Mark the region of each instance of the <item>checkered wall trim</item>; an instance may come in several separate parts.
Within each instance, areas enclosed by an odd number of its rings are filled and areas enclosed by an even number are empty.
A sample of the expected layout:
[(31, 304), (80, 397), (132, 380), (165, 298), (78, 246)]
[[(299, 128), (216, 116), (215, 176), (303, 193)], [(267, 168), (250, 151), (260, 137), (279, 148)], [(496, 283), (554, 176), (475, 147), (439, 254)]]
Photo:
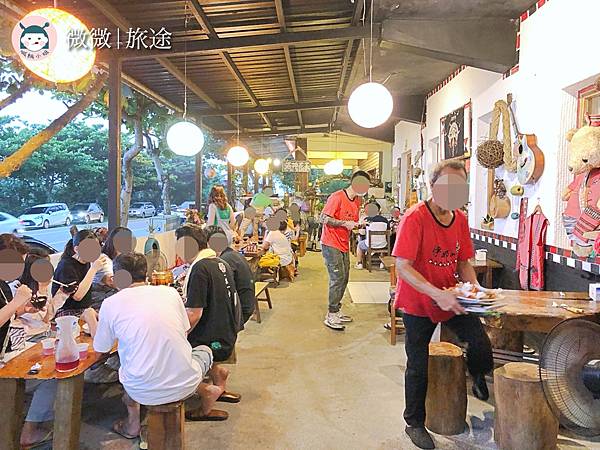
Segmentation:
[(519, 70), (520, 42), (521, 43), (520, 27), (521, 23), (522, 23), (530, 17), (547, 3), (551, 0), (538, 0), (526, 11), (521, 14), (519, 18), (519, 30), (517, 31), (516, 44), (516, 64), (509, 70), (503, 74), (503, 78), (506, 78), (518, 72)]
[(434, 89), (427, 93), (426, 97), (427, 99), (431, 97), (433, 95), (438, 92), (445, 86), (454, 78), (467, 67), (466, 65), (462, 65), (449, 75), (434, 88)]
[[(555, 263), (596, 274), (600, 274), (600, 256), (587, 258), (578, 257), (570, 250), (560, 248), (552, 246), (546, 246), (546, 259)], [(500, 235), (492, 232), (481, 230), (471, 228), (471, 239), (483, 242), (514, 251), (516, 252), (518, 239), (512, 237)]]

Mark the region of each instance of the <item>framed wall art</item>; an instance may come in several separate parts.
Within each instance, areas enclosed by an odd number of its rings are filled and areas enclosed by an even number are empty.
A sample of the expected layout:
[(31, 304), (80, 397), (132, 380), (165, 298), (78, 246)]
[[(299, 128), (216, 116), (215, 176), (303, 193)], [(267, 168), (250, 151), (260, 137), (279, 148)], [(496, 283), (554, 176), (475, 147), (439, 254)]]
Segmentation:
[(472, 106), (470, 102), (444, 116), (440, 120), (440, 151), (439, 160), (458, 158), (467, 158), (471, 156), (472, 138)]

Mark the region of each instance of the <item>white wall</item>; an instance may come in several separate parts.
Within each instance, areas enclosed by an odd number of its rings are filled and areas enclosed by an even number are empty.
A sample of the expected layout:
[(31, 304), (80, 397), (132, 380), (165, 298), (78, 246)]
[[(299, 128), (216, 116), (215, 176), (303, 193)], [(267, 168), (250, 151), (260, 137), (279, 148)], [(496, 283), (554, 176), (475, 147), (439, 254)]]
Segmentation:
[[(539, 146), (545, 154), (545, 171), (538, 184), (525, 186), (525, 196), (529, 197), (529, 211), (539, 202), (550, 223), (547, 239), (547, 244), (568, 247), (560, 218), (564, 207), (559, 195), (571, 179), (566, 166), (567, 159), (565, 133), (576, 125), (577, 91), (600, 75), (600, 60), (593, 45), (597, 38), (600, 13), (600, 1), (578, 0), (552, 0), (521, 24), (521, 43), (519, 72), (504, 80), (500, 74), (468, 67), (450, 81), (446, 86), (427, 100), (427, 127), (423, 130), (426, 148), (425, 169), (438, 160), (434, 144), (439, 138), (440, 118), (471, 100), (473, 109), (473, 157), (477, 144), (488, 137), (490, 115), (495, 101), (506, 98), (507, 93), (512, 93), (520, 132), (536, 134)], [(487, 208), (487, 170), (479, 166), (474, 156), (471, 160), (470, 227), (478, 228)], [(494, 232), (516, 238), (518, 221), (509, 218), (496, 221)], [(496, 170), (496, 176), (504, 179), (508, 189), (517, 182), (514, 174), (508, 174), (502, 167)], [(511, 198), (513, 212), (518, 212), (520, 197)], [(397, 134), (395, 148), (402, 148), (405, 137)]]
[[(406, 161), (405, 156), (408, 152), (411, 156), (408, 160), (412, 161), (412, 155), (417, 155), (420, 151), (421, 146), (420, 133), (421, 125), (410, 122), (402, 121), (395, 125), (395, 142), (391, 153), (391, 157), (393, 169), (396, 174), (394, 180), (397, 186), (394, 186), (394, 194), (399, 195), (401, 205), (405, 198), (407, 181), (406, 178)], [(398, 172), (398, 159), (402, 157), (401, 167), (402, 171), (400, 177), (397, 176)]]

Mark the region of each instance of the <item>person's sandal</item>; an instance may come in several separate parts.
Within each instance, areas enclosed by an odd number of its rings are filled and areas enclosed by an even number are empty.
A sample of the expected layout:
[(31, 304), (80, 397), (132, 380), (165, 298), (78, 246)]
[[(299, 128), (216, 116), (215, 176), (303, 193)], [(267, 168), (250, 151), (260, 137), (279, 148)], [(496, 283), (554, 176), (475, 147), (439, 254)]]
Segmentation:
[(34, 443), (29, 444), (20, 446), (21, 450), (32, 450), (41, 447), (41, 446), (51, 442), (53, 439), (53, 432), (51, 429), (42, 439)]
[(225, 391), (217, 400), (218, 402), (231, 403), (239, 403), (241, 400), (241, 394)]
[(133, 435), (129, 434), (125, 429), (125, 423), (123, 419), (120, 419), (113, 424), (112, 431), (117, 434), (124, 438), (129, 439), (134, 439), (138, 438), (139, 434)]
[(193, 421), (223, 421), (227, 420), (229, 415), (226, 411), (218, 410), (211, 410), (208, 414), (204, 415), (200, 407), (198, 409), (185, 412), (185, 416), (186, 420)]

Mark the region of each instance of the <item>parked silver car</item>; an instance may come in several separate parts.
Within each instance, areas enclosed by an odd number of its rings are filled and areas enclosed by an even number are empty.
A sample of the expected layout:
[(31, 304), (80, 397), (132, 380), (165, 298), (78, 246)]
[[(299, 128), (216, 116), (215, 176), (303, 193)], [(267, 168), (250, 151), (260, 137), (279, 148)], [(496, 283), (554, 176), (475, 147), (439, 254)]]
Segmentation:
[(96, 203), (80, 203), (72, 206), (70, 210), (71, 210), (72, 220), (75, 223), (90, 223), (96, 221), (100, 223), (104, 221), (104, 212), (100, 206)]
[(48, 228), (52, 226), (58, 226), (63, 225), (68, 226), (71, 224), (72, 218), (69, 210), (66, 204), (62, 203), (48, 203), (34, 206), (25, 211), (19, 218), (22, 224), (26, 229), (33, 228)]
[(130, 206), (129, 211), (129, 216), (132, 217), (142, 217), (140, 218), (152, 217), (156, 215), (156, 208), (151, 203), (147, 202), (135, 202)]

